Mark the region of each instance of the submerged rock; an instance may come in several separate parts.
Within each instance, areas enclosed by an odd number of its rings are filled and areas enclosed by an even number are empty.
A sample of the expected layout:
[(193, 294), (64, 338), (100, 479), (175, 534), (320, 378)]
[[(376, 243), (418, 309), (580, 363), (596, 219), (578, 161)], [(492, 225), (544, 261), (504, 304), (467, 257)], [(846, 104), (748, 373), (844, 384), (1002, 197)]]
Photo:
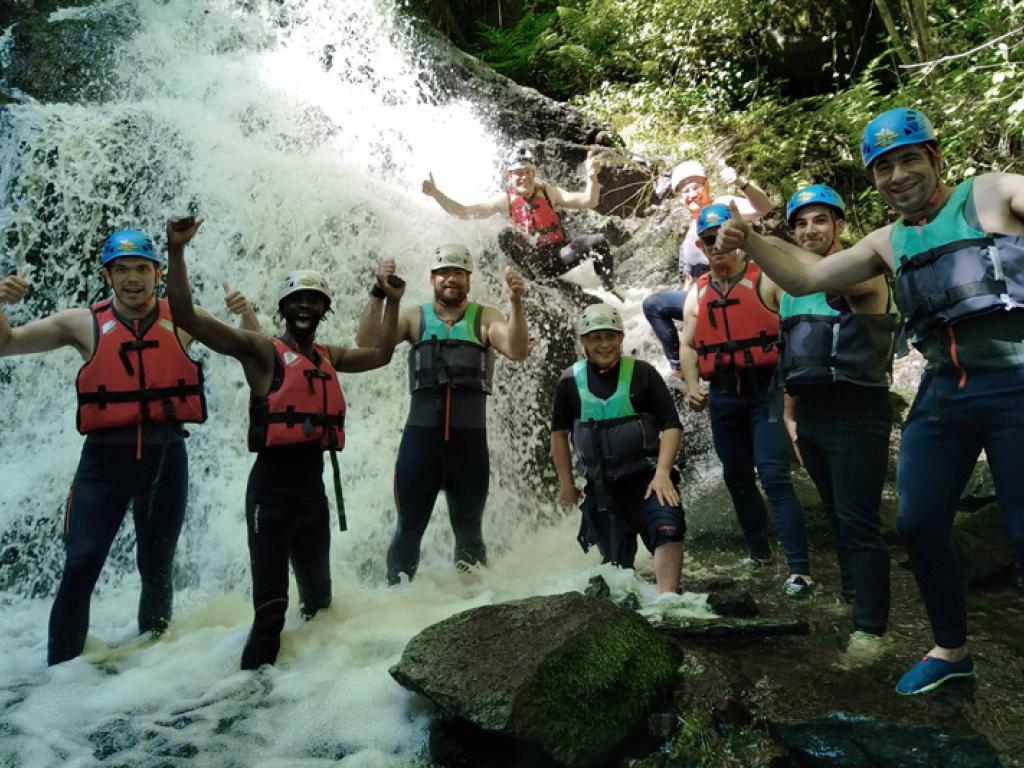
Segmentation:
[[(673, 682), (678, 652), (637, 615), (607, 601), (570, 593), (538, 597), (469, 610), (425, 629), (410, 641), (391, 673), (398, 683), (431, 699), (449, 716), (432, 734), (432, 755), (449, 765), (498, 766), (601, 766), (643, 727), (652, 702)], [(453, 740), (478, 751), (473, 755), (453, 759)]]
[(658, 632), (674, 638), (727, 640), (732, 639), (745, 639), (783, 635), (804, 635), (810, 632), (810, 624), (802, 619), (762, 618), (690, 618), (682, 619), (674, 618), (654, 625)]
[(818, 768), (873, 768), (878, 765), (893, 768), (999, 768), (1003, 765), (989, 743), (982, 737), (952, 736), (930, 726), (898, 725), (836, 713), (822, 720), (792, 724), (776, 724), (772, 726), (773, 735), (787, 748), (796, 765)]
[(723, 617), (746, 618), (753, 618), (760, 614), (759, 606), (749, 592), (738, 589), (724, 589), (717, 591), (713, 591), (708, 594), (707, 601), (709, 607), (717, 614)]

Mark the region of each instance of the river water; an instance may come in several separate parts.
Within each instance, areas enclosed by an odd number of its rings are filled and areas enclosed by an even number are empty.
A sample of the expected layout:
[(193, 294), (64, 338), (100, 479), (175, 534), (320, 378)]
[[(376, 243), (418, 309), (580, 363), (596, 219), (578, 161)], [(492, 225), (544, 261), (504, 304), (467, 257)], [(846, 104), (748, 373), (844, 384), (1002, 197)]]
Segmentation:
[[(615, 589), (653, 598), (652, 588), (629, 573), (607, 571), (574, 544), (576, 520), (557, 511), (531, 464), (522, 435), (547, 440), (536, 383), (499, 363), (499, 390), (491, 407), (492, 489), (484, 527), (493, 565), (475, 574), (457, 575), (451, 565), (452, 540), (441, 503), (424, 541), (421, 573), (413, 584), (383, 588), (383, 555), (395, 523), (390, 479), (407, 403), (405, 362), (400, 352), (389, 368), (342, 379), (351, 406), (343, 461), (350, 532), (332, 534), (333, 606), (307, 624), (291, 608), (278, 666), (254, 674), (237, 671), (251, 616), (242, 498), (251, 457), (244, 448), (247, 390), (237, 363), (196, 349), (206, 368), (211, 419), (191, 432), (189, 509), (177, 556), (175, 617), (160, 640), (136, 638), (134, 620), (138, 588), (131, 525), (123, 525), (93, 598), (89, 640), (83, 657), (48, 670), (45, 663), (47, 617), (63, 558), (60, 534), (63, 505), (83, 441), (75, 430), (73, 380), (81, 359), (69, 350), (0, 361), (0, 457), (0, 587), (0, 766), (111, 766), (409, 766), (423, 761), (429, 707), (393, 682), (387, 672), (412, 634), (457, 611), (502, 600), (583, 588), (594, 572), (604, 573)], [(220, 285), (225, 279), (261, 306), (261, 322), (271, 329), (276, 281), (295, 268), (320, 268), (334, 289), (336, 311), (321, 327), (322, 340), (350, 344), (376, 260), (394, 257), (409, 283), (408, 301), (428, 300), (427, 255), (439, 242), (462, 241), (477, 253), (494, 242), (498, 221), (466, 223), (447, 216), (418, 187), (428, 171), (457, 200), (492, 194), (499, 181), (498, 148), (471, 104), (436, 99), (432, 73), (420, 69), (416, 41), (385, 1), (138, 0), (58, 13), (56, 19), (95, 14), (127, 18), (135, 32), (120, 39), (109, 99), (93, 105), (24, 103), (0, 112), (0, 226), (6, 239), (0, 269), (31, 263), (34, 289), (23, 304), (7, 308), (12, 323), (104, 297), (97, 252), (107, 232), (137, 225), (158, 236), (165, 216), (190, 210), (208, 219), (187, 251), (196, 300), (226, 319)], [(473, 296), (502, 306), (496, 283), (475, 278)], [(629, 303), (629, 347), (644, 341), (638, 305)]]

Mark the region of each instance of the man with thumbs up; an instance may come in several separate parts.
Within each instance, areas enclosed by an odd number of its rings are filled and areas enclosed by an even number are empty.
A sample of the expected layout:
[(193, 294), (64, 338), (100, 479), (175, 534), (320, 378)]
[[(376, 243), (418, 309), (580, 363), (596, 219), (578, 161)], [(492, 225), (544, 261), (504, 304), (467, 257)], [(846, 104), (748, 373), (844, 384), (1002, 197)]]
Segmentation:
[[(182, 423), (205, 421), (206, 413), (201, 367), (185, 353), (193, 338), (176, 326), (167, 301), (155, 295), (164, 271), (151, 237), (139, 229), (126, 229), (113, 232), (102, 247), (102, 273), (114, 296), (86, 308), (70, 308), (13, 328), (0, 307), (0, 356), (48, 352), (70, 346), (86, 361), (77, 377), (77, 429), (86, 436), (78, 468), (68, 496), (63, 531), (67, 559), (49, 621), (48, 663), (52, 665), (77, 657), (83, 650), (88, 630), (90, 597), (115, 535), (131, 500), (138, 550), (137, 560), (142, 584), (138, 613), (139, 633), (161, 633), (170, 621), (173, 601), (172, 562), (185, 511), (187, 484), (187, 460)], [(23, 267), (18, 274), (0, 280), (0, 305), (18, 303), (30, 289), (28, 270)], [(236, 294), (229, 303), (246, 325), (257, 325), (246, 297)]]
[(422, 182), (422, 192), (431, 197), (448, 213), (463, 219), (501, 215), (510, 219), (511, 225), (502, 230), (498, 238), (499, 246), (508, 258), (531, 278), (555, 278), (564, 274), (590, 255), (594, 258), (594, 270), (607, 290), (612, 289), (613, 259), (608, 242), (603, 234), (591, 234), (568, 238), (556, 208), (594, 209), (600, 201), (601, 187), (598, 177), (601, 165), (593, 152), (588, 153), (585, 163), (587, 184), (582, 192), (571, 192), (558, 186), (540, 182), (536, 177), (537, 163), (534, 153), (525, 143), (519, 143), (509, 153), (505, 162), (507, 189), (487, 200), (464, 205), (449, 197), (436, 186), (432, 173)]

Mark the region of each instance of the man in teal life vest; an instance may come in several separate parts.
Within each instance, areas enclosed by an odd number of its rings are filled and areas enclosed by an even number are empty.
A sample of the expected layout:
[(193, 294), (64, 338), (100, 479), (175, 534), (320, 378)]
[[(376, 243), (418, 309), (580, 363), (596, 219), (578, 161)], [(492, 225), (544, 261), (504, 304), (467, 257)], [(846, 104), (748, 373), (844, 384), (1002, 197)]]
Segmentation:
[(591, 152), (587, 155), (586, 164), (587, 181), (583, 192), (571, 192), (558, 186), (543, 183), (536, 179), (536, 158), (529, 148), (521, 143), (509, 153), (505, 163), (508, 186), (503, 192), (487, 200), (470, 204), (460, 204), (438, 189), (431, 174), (422, 184), (423, 193), (435, 199), (446, 212), (460, 218), (485, 218), (495, 215), (507, 216), (512, 223), (499, 234), (499, 246), (511, 262), (533, 279), (560, 277), (590, 255), (594, 260), (594, 268), (606, 290), (612, 287), (613, 259), (607, 239), (601, 234), (580, 235), (571, 239), (567, 236), (557, 212), (557, 208), (594, 209), (600, 201), (601, 188), (598, 178), (600, 163)]
[[(797, 297), (784, 292), (780, 298), (781, 344), (779, 371), (786, 387), (786, 425), (797, 452), (837, 527), (837, 545), (844, 598), (853, 602), (854, 641), (863, 646), (886, 632), (889, 604), (889, 554), (880, 530), (879, 508), (887, 468), (891, 414), (888, 389), (891, 379), (892, 355), (900, 318), (893, 310), (889, 287), (883, 276), (879, 275), (833, 296), (820, 293)], [(798, 190), (787, 204), (786, 215), (797, 244), (818, 256), (828, 257), (840, 248), (839, 237), (845, 222), (845, 205), (836, 191), (824, 184), (816, 184)]]
[[(67, 346), (76, 350), (85, 361), (77, 377), (79, 431), (86, 435), (77, 471), (67, 500), (63, 530), (66, 561), (50, 617), (47, 659), (50, 666), (81, 655), (87, 637), (91, 596), (115, 536), (131, 501), (141, 587), (138, 611), (139, 633), (162, 633), (171, 619), (173, 603), (172, 564), (186, 509), (188, 466), (182, 423), (205, 421), (206, 411), (201, 366), (186, 354), (194, 338), (180, 327), (166, 300), (155, 295), (164, 270), (152, 239), (140, 229), (113, 232), (102, 247), (102, 273), (114, 296), (86, 308), (70, 308), (13, 328), (0, 308), (0, 356), (50, 352)], [(18, 303), (31, 287), (26, 269), (0, 280), (0, 305)], [(223, 284), (230, 311), (241, 316), (242, 327), (259, 327), (251, 307), (245, 297)], [(193, 308), (199, 315), (210, 316), (204, 309)]]
[(866, 126), (861, 147), (863, 161), (881, 197), (900, 214), (900, 220), (872, 232), (856, 244), (808, 267), (787, 253), (801, 249), (766, 240), (741, 221), (730, 222), (719, 231), (719, 247), (742, 247), (793, 295), (837, 291), (880, 274), (894, 274), (896, 300), (911, 339), (929, 363), (902, 432), (898, 472), (900, 507), (897, 529), (906, 546), (933, 631), (935, 646), (899, 680), (897, 691), (902, 694), (924, 693), (953, 678), (973, 675), (974, 665), (968, 650), (965, 598), (959, 563), (951, 535), (956, 505), (981, 451), (985, 451), (995, 482), (999, 511), (1019, 564), (1024, 565), (1024, 489), (1017, 477), (1024, 448), (1024, 264), (1024, 175), (987, 173), (951, 187), (942, 181), (940, 151), (933, 126), (917, 109), (899, 108), (883, 113)]
[[(694, 411), (709, 407), (714, 448), (722, 464), (724, 479), (749, 551), (747, 563), (757, 568), (771, 561), (767, 511), (756, 481), (760, 482), (772, 510), (774, 523), (789, 566), (789, 575), (781, 590), (788, 596), (799, 598), (809, 595), (816, 586), (811, 577), (803, 510), (792, 486), (789, 443), (783, 422), (781, 391), (773, 384), (778, 355), (779, 320), (777, 314), (782, 291), (734, 249), (722, 251), (713, 247), (718, 228), (733, 215), (725, 204), (715, 203), (700, 210), (696, 225), (699, 247), (708, 255), (711, 271), (701, 277), (686, 297), (680, 363), (687, 385), (687, 402)], [(708, 382), (709, 392), (700, 390), (700, 379)]]
[[(435, 250), (429, 268), (434, 300), (402, 311), (398, 322), (397, 339), (409, 342), (410, 408), (396, 460), (394, 490), (397, 513), (397, 528), (387, 552), (387, 583), (398, 584), (403, 573), (413, 579), (419, 564), (421, 542), (440, 491), (444, 490), (455, 541), (454, 561), (460, 569), (486, 564), (486, 549), (482, 533), (482, 520), (489, 488), (490, 467), (486, 431), (486, 400), (492, 390), (493, 349), (512, 361), (524, 360), (528, 352), (528, 327), (522, 304), (523, 279), (509, 267), (504, 276), (510, 307), (508, 318), (494, 307), (470, 301), (468, 296), (474, 264), (470, 252), (462, 244), (444, 244)], [(380, 307), (371, 303), (361, 322), (356, 338), (358, 344), (369, 338), (380, 319)]]
[(241, 657), (241, 669), (251, 670), (276, 661), (288, 606), (289, 564), (295, 573), (302, 615), (308, 618), (331, 604), (332, 590), (329, 563), (330, 516), (323, 478), (323, 452), (331, 452), (339, 519), (343, 531), (345, 523), (336, 453), (344, 449), (346, 405), (338, 374), (367, 371), (388, 364), (394, 348), (399, 304), (405, 284), (386, 279), (394, 274), (394, 262), (383, 262), (378, 268), (375, 285), (388, 299), (378, 331), (368, 348), (352, 348), (316, 343), (316, 334), (334, 299), (322, 274), (305, 268), (288, 274), (278, 287), (278, 311), (286, 326), (281, 336), (272, 338), (253, 331), (235, 329), (208, 316), (191, 311), (191, 292), (183, 250), (203, 221), (199, 219), (180, 231), (168, 224), (169, 300), (182, 326), (213, 351), (235, 358), (241, 365), (250, 389), (248, 446), (257, 455), (247, 482), (245, 508), (252, 580), (253, 623)]
[(597, 544), (605, 560), (631, 568), (637, 534), (653, 555), (656, 584), (661, 593), (679, 592), (683, 557), (684, 515), (677, 488), (678, 474), (673, 468), (681, 437), (681, 425), (668, 387), (651, 364), (623, 355), (623, 322), (618, 312), (604, 303), (588, 306), (579, 318), (578, 331), (586, 357), (563, 372), (555, 390), (551, 432), (551, 451), (560, 486), (559, 499), (564, 506), (575, 509), (581, 500), (573, 475), (573, 452), (586, 480), (582, 509), (584, 524), (581, 533), (581, 545)]

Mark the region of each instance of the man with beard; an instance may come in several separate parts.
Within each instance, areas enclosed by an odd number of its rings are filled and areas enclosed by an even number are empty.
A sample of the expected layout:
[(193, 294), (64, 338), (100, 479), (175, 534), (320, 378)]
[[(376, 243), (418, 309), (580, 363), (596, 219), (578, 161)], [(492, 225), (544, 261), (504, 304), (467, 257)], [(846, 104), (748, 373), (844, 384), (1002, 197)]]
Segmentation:
[(957, 503), (981, 451), (985, 451), (996, 488), (999, 511), (1019, 565), (1024, 566), (1024, 487), (1017, 480), (1024, 445), (1024, 270), (1024, 175), (988, 172), (950, 187), (943, 180), (940, 148), (930, 121), (917, 109), (899, 108), (882, 113), (866, 126), (861, 145), (862, 159), (876, 189), (901, 219), (872, 232), (856, 244), (808, 267), (792, 256), (801, 249), (766, 240), (741, 221), (733, 220), (719, 230), (719, 248), (743, 247), (781, 286), (795, 295), (837, 291), (879, 275), (895, 274), (895, 297), (911, 339), (927, 359), (927, 366), (902, 432), (898, 470), (900, 509), (896, 528), (906, 546), (932, 628), (935, 646), (900, 678), (896, 692), (906, 695), (928, 692), (950, 679), (974, 675), (974, 665), (967, 646), (966, 607), (960, 567), (951, 534)]
[(502, 230), (498, 238), (500, 248), (509, 259), (532, 278), (554, 278), (563, 275), (590, 255), (594, 258), (594, 269), (606, 289), (612, 289), (613, 259), (606, 237), (601, 234), (580, 235), (570, 240), (562, 226), (557, 208), (594, 209), (600, 201), (601, 186), (598, 180), (600, 164), (592, 152), (587, 155), (586, 164), (587, 182), (583, 192), (570, 192), (560, 187), (540, 182), (536, 177), (536, 158), (529, 148), (521, 143), (509, 153), (505, 165), (508, 186), (504, 192), (484, 201), (464, 205), (452, 199), (438, 189), (431, 174), (422, 184), (423, 193), (433, 198), (448, 213), (463, 219), (489, 217), (497, 214), (511, 219), (512, 224)]
[[(139, 633), (162, 634), (171, 619), (173, 603), (172, 563), (186, 508), (188, 465), (182, 424), (205, 422), (206, 410), (201, 366), (185, 353), (194, 338), (179, 325), (166, 300), (155, 295), (164, 272), (152, 239), (142, 230), (132, 229), (111, 233), (102, 249), (103, 276), (114, 297), (87, 308), (73, 308), (12, 328), (0, 309), (0, 356), (48, 352), (67, 346), (75, 349), (85, 362), (75, 382), (78, 393), (77, 427), (86, 437), (72, 487), (68, 495), (63, 528), (66, 562), (50, 616), (47, 659), (50, 666), (81, 655), (88, 632), (91, 595), (116, 534), (131, 501), (141, 585), (138, 613)], [(0, 281), (0, 305), (21, 301), (30, 287), (26, 267)], [(231, 312), (241, 315), (243, 327), (259, 327), (247, 299), (223, 284)], [(189, 305), (190, 312), (213, 321), (206, 311)]]
[[(781, 345), (779, 372), (786, 386), (786, 425), (801, 460), (837, 526), (837, 545), (844, 598), (852, 601), (855, 632), (850, 639), (859, 649), (878, 648), (877, 640), (886, 630), (889, 608), (889, 554), (880, 530), (879, 509), (887, 467), (891, 413), (889, 392), (894, 344), (900, 318), (893, 310), (889, 286), (883, 276), (879, 275), (832, 296), (820, 293), (797, 297), (783, 292), (780, 303)], [(840, 249), (839, 236), (845, 223), (844, 202), (832, 187), (818, 183), (796, 191), (785, 210), (797, 244), (819, 257), (829, 257)]]
[(688, 160), (679, 164), (673, 169), (671, 179), (672, 188), (691, 218), (679, 248), (678, 267), (682, 290), (662, 291), (645, 298), (643, 302), (643, 312), (660, 342), (670, 366), (668, 383), (675, 388), (680, 388), (686, 380), (679, 367), (679, 337), (675, 322), (683, 320), (683, 308), (686, 296), (694, 281), (709, 271), (708, 259), (699, 247), (695, 223), (700, 209), (714, 201), (726, 204), (735, 202), (743, 216), (749, 220), (756, 220), (772, 209), (772, 202), (756, 184), (742, 177), (731, 167), (722, 165), (719, 176), (725, 185), (735, 187), (743, 196), (727, 195), (712, 199), (709, 181), (703, 166), (698, 161)]
[(388, 278), (394, 274), (394, 262), (383, 262), (377, 269), (376, 286), (388, 299), (373, 347), (364, 349), (318, 344), (315, 340), (317, 328), (331, 307), (332, 295), (324, 277), (312, 270), (298, 270), (285, 277), (278, 290), (279, 313), (286, 323), (283, 335), (272, 339), (255, 332), (238, 330), (193, 310), (183, 247), (192, 239), (202, 222), (201, 218), (182, 231), (168, 225), (169, 278), (167, 295), (182, 327), (213, 350), (239, 360), (251, 390), (248, 444), (257, 456), (249, 477), (246, 498), (246, 516), (253, 583), (254, 622), (241, 658), (242, 670), (276, 662), (288, 601), (288, 566), (290, 561), (298, 585), (301, 613), (308, 618), (329, 605), (332, 597), (329, 564), (330, 524), (323, 478), (323, 451), (331, 451), (339, 520), (345, 531), (344, 513), (336, 453), (344, 448), (346, 406), (337, 373), (366, 371), (388, 364), (393, 351), (399, 304), (405, 284)]
[[(421, 542), (439, 492), (444, 489), (455, 540), (454, 562), (460, 569), (486, 564), (486, 550), (482, 534), (482, 519), (489, 486), (489, 457), (486, 436), (486, 398), (492, 390), (493, 349), (514, 361), (524, 360), (528, 352), (528, 327), (522, 305), (523, 279), (509, 267), (505, 271), (505, 284), (511, 310), (507, 319), (497, 308), (472, 302), (468, 298), (473, 260), (468, 250), (460, 244), (445, 244), (436, 249), (431, 260), (430, 278), (434, 296), (433, 301), (403, 310), (398, 322), (397, 339), (411, 344), (409, 356), (411, 403), (396, 462), (394, 491), (397, 510), (397, 528), (387, 553), (387, 583), (398, 584), (402, 573), (413, 579), (418, 566)], [(372, 304), (362, 318), (356, 343), (365, 343), (379, 332), (380, 307)]]
[[(778, 349), (780, 289), (735, 250), (722, 251), (714, 247), (717, 230), (732, 216), (739, 216), (734, 202), (728, 207), (717, 202), (700, 210), (696, 225), (700, 247), (707, 254), (712, 271), (700, 278), (686, 298), (681, 363), (687, 386), (687, 400), (693, 411), (709, 407), (714, 448), (722, 463), (724, 479), (749, 550), (748, 566), (758, 567), (770, 561), (767, 513), (755, 480), (755, 473), (767, 497), (789, 567), (789, 575), (782, 588), (785, 595), (800, 598), (813, 592), (802, 507), (793, 489), (789, 465), (790, 448), (782, 418), (782, 392), (773, 385)], [(709, 382), (709, 394), (700, 391), (699, 378)]]

